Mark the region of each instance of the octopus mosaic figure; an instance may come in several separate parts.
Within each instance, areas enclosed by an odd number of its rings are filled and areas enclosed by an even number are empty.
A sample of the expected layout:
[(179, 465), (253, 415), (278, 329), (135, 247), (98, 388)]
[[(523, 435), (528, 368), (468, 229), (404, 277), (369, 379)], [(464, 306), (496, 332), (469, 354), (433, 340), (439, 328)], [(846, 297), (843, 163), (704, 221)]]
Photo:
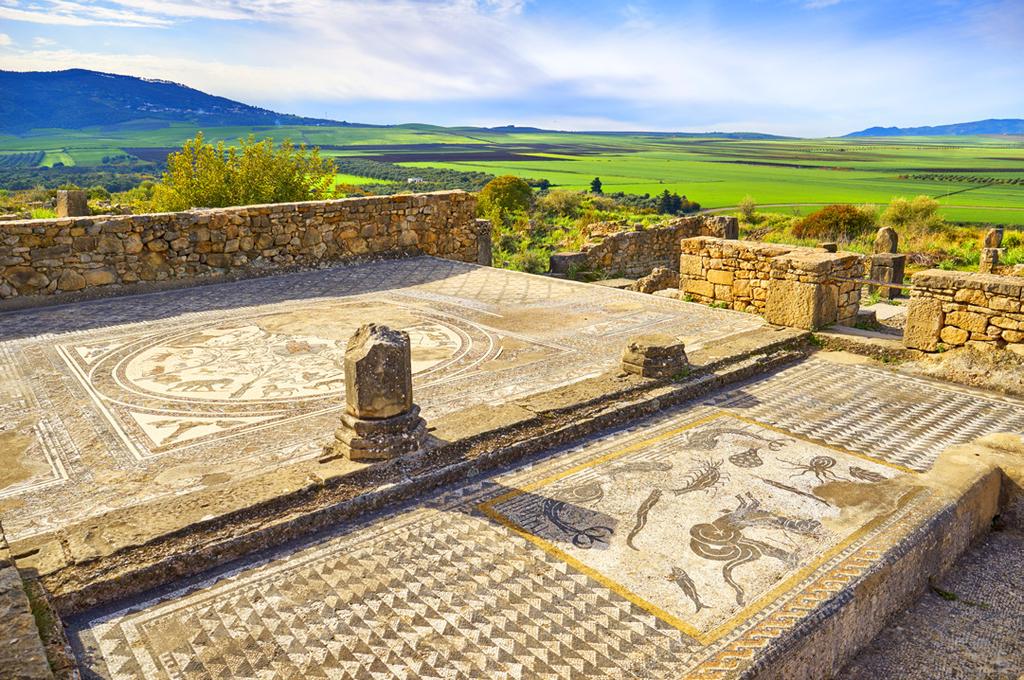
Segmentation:
[(734, 580), (733, 571), (740, 566), (768, 556), (794, 567), (799, 559), (796, 553), (744, 535), (743, 529), (755, 526), (764, 526), (808, 536), (815, 536), (821, 528), (821, 523), (813, 519), (795, 519), (763, 509), (759, 501), (750, 492), (736, 496), (739, 502), (736, 509), (726, 512), (710, 523), (699, 523), (690, 528), (690, 547), (693, 552), (704, 559), (726, 562), (722, 568), (723, 579), (735, 592), (737, 605), (745, 605), (746, 596), (744, 588)]
[(825, 483), (831, 481), (839, 481), (842, 479), (831, 470), (836, 464), (836, 459), (830, 456), (823, 455), (812, 457), (808, 463), (796, 463), (789, 461), (785, 461), (792, 469), (801, 471), (790, 476), (791, 478), (800, 477), (808, 473), (812, 473), (820, 483)]

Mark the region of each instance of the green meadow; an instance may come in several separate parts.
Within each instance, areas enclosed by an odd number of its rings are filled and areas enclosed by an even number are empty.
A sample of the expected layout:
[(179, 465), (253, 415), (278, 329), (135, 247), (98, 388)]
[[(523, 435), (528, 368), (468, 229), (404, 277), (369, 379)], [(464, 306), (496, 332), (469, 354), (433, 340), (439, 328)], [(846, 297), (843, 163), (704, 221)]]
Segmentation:
[[(708, 209), (733, 207), (748, 194), (765, 210), (798, 214), (827, 203), (883, 204), (898, 196), (927, 195), (938, 199), (948, 220), (984, 224), (1024, 225), (1024, 137), (952, 137), (805, 139), (734, 139), (692, 135), (489, 131), (476, 129), (409, 125), (389, 127), (219, 127), (204, 130), (207, 140), (232, 142), (248, 134), (320, 146), (324, 156), (359, 157), (415, 167), (433, 167), (548, 180), (555, 188), (588, 189), (594, 176), (601, 178), (605, 192), (658, 194), (665, 190), (685, 195)], [(115, 127), (78, 130), (38, 130), (19, 136), (0, 136), (0, 157), (17, 152), (19, 165), (30, 159), (39, 166), (95, 166), (120, 153), (151, 160), (176, 147), (195, 133), (196, 126), (139, 121)], [(368, 184), (381, 181), (346, 174), (336, 179), (343, 184)]]

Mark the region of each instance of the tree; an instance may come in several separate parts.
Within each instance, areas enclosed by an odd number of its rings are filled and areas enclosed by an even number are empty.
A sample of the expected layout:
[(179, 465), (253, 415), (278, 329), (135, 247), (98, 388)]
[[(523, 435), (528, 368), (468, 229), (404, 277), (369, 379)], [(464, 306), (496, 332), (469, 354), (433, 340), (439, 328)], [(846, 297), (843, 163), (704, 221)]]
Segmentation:
[(533, 191), (528, 182), (520, 177), (505, 175), (494, 179), (487, 183), (480, 192), (478, 200), (478, 206), (480, 213), (492, 221), (495, 227), (510, 225), (515, 215), (525, 213), (530, 209), (533, 203)]
[(602, 183), (599, 177), (595, 177), (592, 181), (590, 185), (590, 189), (592, 193), (597, 194), (602, 194)]
[(808, 215), (793, 227), (793, 234), (800, 238), (849, 242), (861, 235), (869, 233), (876, 228), (875, 217), (873, 212), (848, 205), (837, 204), (828, 206)]
[(286, 139), (276, 148), (270, 138), (257, 142), (254, 135), (240, 141), (240, 148), (228, 147), (221, 141), (214, 145), (205, 142), (201, 131), (195, 138), (185, 142), (181, 151), (168, 155), (167, 168), (160, 184), (155, 187), (153, 198), (155, 209), (172, 211), (198, 207), (215, 207), (325, 199), (334, 195), (333, 184), (337, 169), (334, 160), (320, 158), (319, 148), (295, 147)]
[(745, 222), (750, 223), (752, 222), (756, 208), (756, 204), (754, 198), (749, 195), (745, 195), (738, 205), (738, 209), (741, 216)]

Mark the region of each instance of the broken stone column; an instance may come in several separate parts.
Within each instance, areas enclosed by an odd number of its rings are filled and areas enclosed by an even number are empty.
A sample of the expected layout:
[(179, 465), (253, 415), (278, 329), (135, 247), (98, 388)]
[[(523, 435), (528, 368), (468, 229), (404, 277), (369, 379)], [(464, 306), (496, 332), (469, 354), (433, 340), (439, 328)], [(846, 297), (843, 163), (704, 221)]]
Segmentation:
[(684, 372), (689, 366), (684, 344), (680, 338), (666, 334), (657, 333), (637, 336), (629, 341), (621, 357), (621, 366), (623, 371), (647, 378), (668, 378)]
[(878, 229), (875, 237), (873, 250), (875, 254), (894, 253), (898, 253), (898, 235), (896, 231), (889, 227), (882, 227)]
[(91, 214), (87, 202), (87, 193), (82, 190), (59, 190), (57, 193), (57, 200), (55, 210), (57, 217), (61, 218), (66, 217), (87, 216)]
[(412, 399), (412, 377), (410, 339), (406, 332), (375, 324), (361, 326), (348, 342), (344, 360), (346, 395), (346, 409), (341, 416), (342, 425), (335, 431), (335, 442), (322, 460), (344, 457), (357, 461), (384, 460), (416, 451), (420, 448), (426, 433), (425, 423)]
[(486, 219), (476, 219), (475, 224), (477, 232), (477, 264), (484, 266), (492, 266), (493, 259), (492, 252), (492, 231), (493, 227), (491, 221)]
[(1003, 230), (993, 228), (988, 230), (984, 236), (982, 245), (983, 249), (995, 249), (1001, 247), (1003, 235)]
[(1003, 249), (998, 247), (986, 247), (981, 250), (979, 264), (979, 272), (990, 274), (995, 272), (999, 265)]

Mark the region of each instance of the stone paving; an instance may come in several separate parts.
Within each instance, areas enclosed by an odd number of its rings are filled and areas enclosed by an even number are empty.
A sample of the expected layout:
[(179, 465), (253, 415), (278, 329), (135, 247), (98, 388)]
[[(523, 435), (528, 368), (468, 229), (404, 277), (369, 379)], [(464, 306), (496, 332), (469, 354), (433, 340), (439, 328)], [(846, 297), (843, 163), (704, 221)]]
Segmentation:
[(843, 680), (873, 680), (898, 677), (904, 680), (972, 680), (980, 678), (1014, 680), (1024, 676), (1024, 638), (1021, 628), (1024, 605), (1024, 532), (1017, 528), (994, 532), (961, 558), (946, 577), (936, 584), (937, 590), (928, 590), (915, 605), (896, 618), (842, 673)]
[[(847, 584), (865, 574), (882, 552), (919, 524), (933, 493), (925, 486), (890, 483), (927, 469), (941, 449), (975, 433), (1024, 428), (1022, 403), (923, 382), (907, 387), (884, 370), (817, 359), (547, 456), (533, 463), (466, 482), (397, 510), (253, 558), (240, 565), (72, 620), (71, 639), (88, 677), (109, 678), (453, 678), (732, 677), (751, 652), (769, 659), (793, 627), (827, 607)], [(929, 414), (948, 405), (949, 427), (928, 421)], [(904, 435), (908, 421), (920, 425), (926, 445)], [(852, 436), (862, 426), (871, 437)]]
[(360, 324), (377, 321), (410, 332), (416, 397), (427, 420), (476, 404), (495, 404), (579, 380), (614, 367), (628, 337), (638, 332), (667, 332), (683, 337), (691, 348), (764, 325), (757, 317), (610, 289), (425, 257), (420, 257), (0, 314), (0, 510), (9, 541), (57, 528), (67, 521), (272, 469), (281, 464), (314, 457), (333, 436), (344, 401), (342, 361), (345, 343)]

